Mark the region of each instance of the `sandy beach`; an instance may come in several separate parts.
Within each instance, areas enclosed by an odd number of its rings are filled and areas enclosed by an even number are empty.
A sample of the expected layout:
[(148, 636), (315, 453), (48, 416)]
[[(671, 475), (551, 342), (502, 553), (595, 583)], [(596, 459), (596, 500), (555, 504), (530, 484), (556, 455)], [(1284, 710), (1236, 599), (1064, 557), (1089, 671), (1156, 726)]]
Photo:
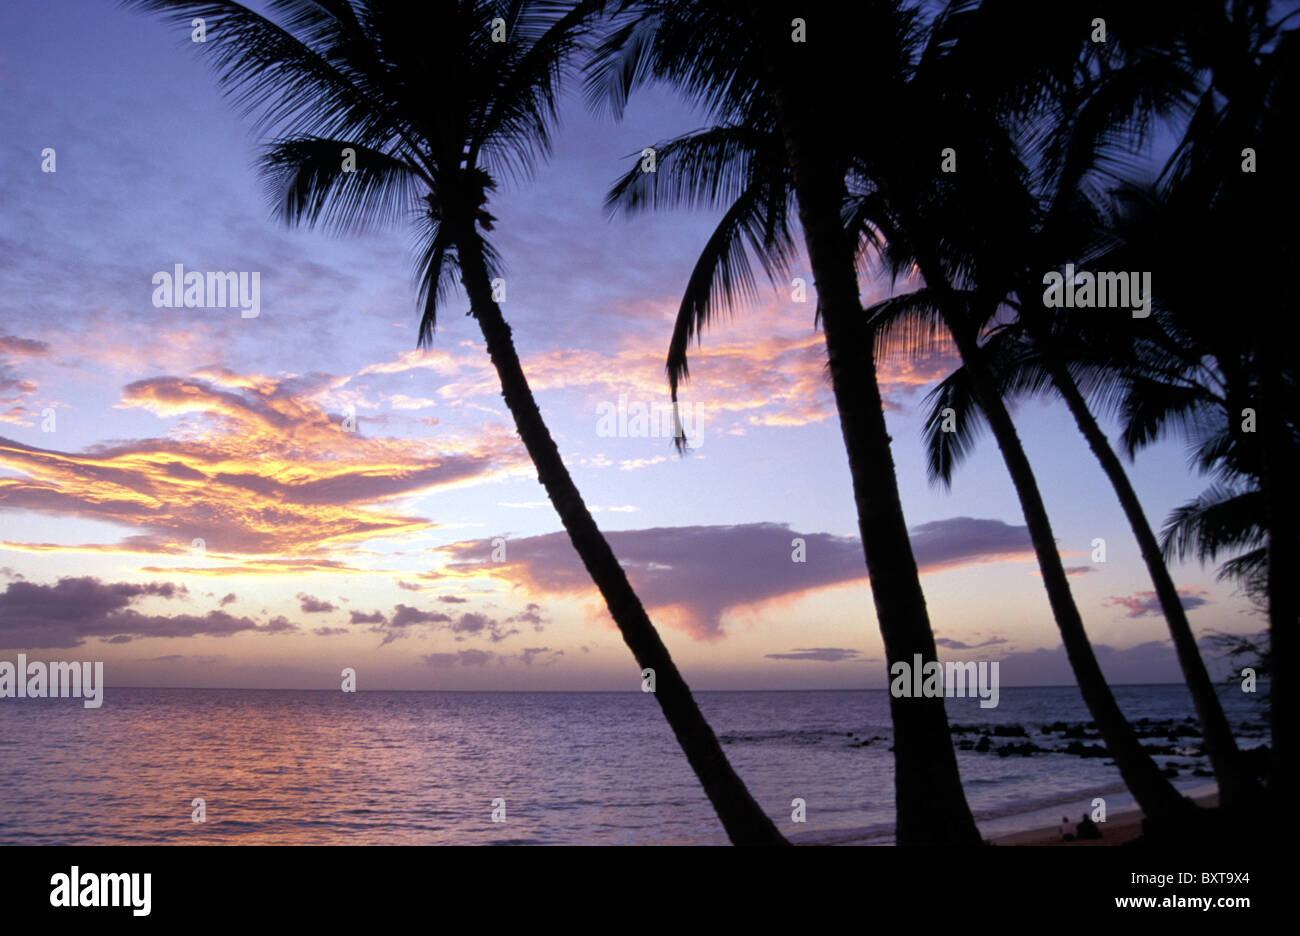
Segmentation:
[[(1062, 838), (1062, 825), (1056, 825), (1004, 834), (990, 839), (991, 844), (1003, 846), (1113, 846), (1132, 841), (1141, 835), (1142, 812), (1138, 809), (1128, 809), (1117, 812), (1099, 825), (1102, 838), (1067, 841)], [(1206, 807), (1215, 807), (1218, 803), (1218, 792), (1210, 792), (1191, 797), (1197, 804)]]

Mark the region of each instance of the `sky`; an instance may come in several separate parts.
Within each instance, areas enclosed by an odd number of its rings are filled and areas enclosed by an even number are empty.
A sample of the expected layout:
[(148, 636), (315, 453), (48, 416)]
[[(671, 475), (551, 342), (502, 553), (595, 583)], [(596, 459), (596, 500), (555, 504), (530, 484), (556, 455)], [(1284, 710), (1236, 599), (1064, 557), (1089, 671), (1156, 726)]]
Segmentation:
[[(463, 294), (446, 302), (432, 348), (417, 352), (412, 235), (400, 225), (345, 237), (281, 226), (254, 171), (261, 141), (220, 92), (190, 35), (108, 3), (15, 0), (0, 12), (0, 659), (104, 660), (107, 685), (337, 689), (342, 667), (355, 668), (359, 689), (638, 690), (641, 675), (562, 530), (516, 434)], [(525, 182), (504, 181), (489, 204), (504, 265), (504, 304), (524, 368), (564, 460), (691, 686), (697, 689), (881, 688), (888, 685), (878, 631), (806, 260), (790, 271), (810, 284), (807, 302), (783, 282), (704, 334), (682, 394), (695, 450), (681, 458), (663, 434), (608, 432), (610, 411), (667, 405), (663, 363), (680, 293), (717, 216), (700, 210), (611, 219), (602, 208), (605, 191), (648, 144), (703, 126), (703, 117), (663, 90), (636, 97), (621, 123), (590, 114), (576, 92), (566, 100), (552, 158)], [(918, 361), (887, 360), (880, 368), (899, 484), (942, 660), (1000, 660), (1003, 685), (1072, 684), (1012, 486), (987, 435), (947, 491), (928, 485), (920, 433), (926, 391), (957, 363), (939, 352)], [(1061, 403), (1033, 399), (1014, 410), (1081, 609), (1107, 677), (1119, 683), (1178, 681), (1178, 669), (1144, 564), (1112, 491)], [(154, 275), (187, 270), (258, 273), (257, 317), (238, 308), (156, 307)], [(1173, 569), (1195, 631), (1254, 632), (1264, 627), (1232, 585), (1194, 563)], [(1174, 439), (1139, 455), (1130, 473), (1153, 524), (1204, 488)], [(870, 273), (861, 282), (866, 303), (909, 288)], [(1106, 562), (1092, 561), (1095, 538), (1106, 540)], [(806, 562), (792, 561), (795, 538), (803, 539)]]

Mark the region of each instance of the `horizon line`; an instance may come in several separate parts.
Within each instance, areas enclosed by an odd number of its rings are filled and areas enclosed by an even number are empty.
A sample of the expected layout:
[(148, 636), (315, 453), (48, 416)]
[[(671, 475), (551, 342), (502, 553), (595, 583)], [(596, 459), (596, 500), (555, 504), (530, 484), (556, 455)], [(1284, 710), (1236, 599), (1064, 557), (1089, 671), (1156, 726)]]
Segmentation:
[[(638, 689), (532, 689), (528, 690), (488, 689), (358, 689), (346, 694), (389, 692), (433, 693), (550, 694), (575, 693), (592, 694), (643, 693)], [(153, 689), (199, 691), (313, 692), (342, 692), (336, 688), (269, 687), (232, 687), (228, 686), (208, 687), (186, 686), (106, 686), (105, 689)], [(889, 692), (888, 687), (821, 687), (784, 689), (762, 688), (738, 689), (694, 689), (691, 693), (796, 692)], [(1175, 680), (1166, 682), (1126, 683), (1108, 683), (1113, 688), (1130, 687), (1185, 686), (1184, 682)], [(1079, 688), (1077, 684), (1036, 684), (1032, 685), (1002, 685), (1002, 689), (1034, 689)], [(1267, 682), (1267, 677), (1261, 677), (1261, 682)], [(1225, 681), (1224, 686), (1232, 685)]]

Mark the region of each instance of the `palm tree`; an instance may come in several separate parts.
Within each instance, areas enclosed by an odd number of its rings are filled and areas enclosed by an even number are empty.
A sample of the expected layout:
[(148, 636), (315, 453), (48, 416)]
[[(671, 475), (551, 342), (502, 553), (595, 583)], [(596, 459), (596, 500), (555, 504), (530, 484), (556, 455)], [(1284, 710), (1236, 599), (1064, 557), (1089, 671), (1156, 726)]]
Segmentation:
[[(915, 40), (916, 16), (894, 0), (843, 5), (823, 0), (785, 4), (718, 0), (647, 0), (625, 4), (626, 19), (608, 36), (588, 85), (594, 101), (606, 101), (620, 114), (633, 88), (654, 79), (672, 84), (708, 111), (715, 127), (656, 146), (656, 172), (626, 175), (611, 193), (610, 203), (633, 210), (653, 204), (706, 204), (725, 207), (725, 214), (691, 275), (671, 341), (667, 372), (673, 393), (688, 374), (687, 348), (715, 318), (715, 312), (753, 293), (746, 243), (772, 276), (785, 271), (794, 246), (788, 224), (797, 213), (815, 282), (832, 386), (849, 463), (865, 559), (888, 664), (937, 659), (937, 650), (901, 505), (869, 328), (861, 305), (855, 256), (856, 238), (841, 221), (850, 151), (845, 116), (828, 89), (867, 86), (885, 102), (905, 74)], [(900, 844), (977, 844), (981, 839), (964, 796), (942, 698), (890, 699), (894, 733), (897, 840)], [(795, 39), (802, 22), (806, 43)]]
[[(896, 130), (905, 143), (888, 153), (860, 149), (855, 161), (858, 191), (850, 215), (869, 243), (884, 242), (894, 270), (916, 269), (927, 284), (924, 290), (880, 303), (872, 312), (883, 350), (914, 343), (917, 337), (941, 328), (950, 336), (962, 360), (962, 372), (947, 388), (968, 394), (967, 418), (977, 410), (992, 431), (1020, 499), (1053, 614), (1085, 700), (1127, 784), (1151, 820), (1178, 822), (1193, 806), (1174, 789), (1142, 747), (1104, 680), (1072, 594), (1037, 482), (1010, 415), (983, 337), (1010, 291), (1021, 283), (1013, 259), (1034, 255), (1038, 208), (1027, 185), (1016, 140), (1027, 127), (1054, 141), (1040, 125), (1060, 117), (1044, 87), (1070, 87), (1077, 71), (1088, 75), (1086, 33), (1079, 32), (1049, 84), (1039, 64), (1008, 81), (997, 58), (983, 57), (987, 42), (976, 16), (986, 10), (959, 3), (938, 21), (911, 81), (912, 119)], [(945, 145), (968, 154), (964, 167), (947, 180), (939, 178), (932, 161)], [(1185, 657), (1189, 665), (1200, 662), (1188, 627)], [(1122, 81), (1102, 68), (1099, 82), (1111, 86)], [(994, 20), (1007, 9), (1004, 4), (989, 3)], [(1159, 552), (1152, 535), (1149, 554), (1158, 562)], [(975, 428), (969, 421), (961, 430), (967, 440)], [(909, 319), (908, 328), (896, 330), (900, 318)], [(1204, 689), (1213, 694), (1206, 675)]]
[[(134, 0), (129, 5), (164, 14), (188, 30), (194, 17), (205, 18), (208, 39), (202, 46), (230, 95), (279, 134), (261, 165), (285, 222), (350, 231), (415, 210), (420, 224), (421, 347), (431, 343), (439, 304), (458, 273), (521, 438), (565, 529), (640, 667), (655, 670), (657, 700), (734, 844), (785, 844), (785, 840), (736, 775), (568, 472), (529, 388), (506, 322), (492, 292), (498, 257), (485, 235), (494, 220), (485, 208), (499, 172), (525, 175), (548, 153), (560, 81), (603, 4), (561, 4), (540, 0), (347, 3), (343, 0), (275, 0), (278, 23), (226, 1)], [(340, 172), (345, 148), (355, 153), (355, 172)]]
[[(1103, 181), (1128, 168), (1124, 152), (1142, 138), (1148, 114), (1184, 102), (1192, 89), (1192, 67), (1167, 52), (1197, 19), (1183, 12), (1147, 50), (1130, 43), (1112, 67), (1057, 83), (1059, 102), (1051, 122), (1052, 132), (1036, 135), (1043, 143), (1032, 155), (1039, 168), (1033, 175), (1008, 157), (1002, 167), (975, 167), (976, 185), (991, 188), (1004, 210), (979, 216), (980, 237), (999, 251), (1001, 272), (1010, 274), (1003, 297), (1014, 312), (1014, 335), (1005, 324), (986, 338), (983, 351), (987, 364), (994, 353), (1017, 372), (1000, 376), (1000, 381), (1014, 380), (1017, 389), (1034, 393), (1051, 387), (1061, 396), (1116, 492), (1149, 573), (1201, 723), (1206, 745), (1219, 780), (1222, 806), (1249, 804), (1257, 790), (1239, 760), (1236, 744), (1158, 542), (1122, 464), (1100, 428), (1070, 368), (1081, 368), (1093, 391), (1117, 392), (1115, 371), (1094, 354), (1097, 326), (1111, 327), (1111, 341), (1133, 331), (1131, 318), (1119, 323), (1104, 313), (1057, 314), (1055, 324), (1040, 306), (1041, 272), (1084, 257), (1098, 220), (1091, 189), (1099, 176)], [(969, 399), (970, 377), (961, 371), (944, 383), (927, 427), (933, 479), (946, 483), (977, 423), (962, 423), (962, 433), (944, 432), (943, 408), (981, 419), (977, 404)], [(1037, 199), (1039, 211), (1005, 211), (1006, 204), (1032, 206)], [(994, 288), (986, 274), (981, 289)], [(901, 343), (916, 340), (915, 328)], [(1025, 190), (1032, 178), (1038, 192)], [(896, 300), (883, 308), (902, 307)], [(1032, 110), (1020, 119), (1037, 117)]]
[[(1296, 300), (1296, 288), (1288, 272), (1300, 258), (1294, 235), (1280, 234), (1296, 206), (1281, 179), (1238, 179), (1223, 145), (1202, 128), (1189, 128), (1189, 137), (1203, 138), (1196, 153), (1173, 165), (1155, 189), (1121, 191), (1111, 225), (1113, 263), (1139, 257), (1166, 286), (1158, 297), (1152, 338), (1134, 346), (1118, 370), (1128, 386), (1121, 402), (1125, 447), (1131, 453), (1175, 429), (1188, 440), (1199, 468), (1217, 480), (1206, 493), (1171, 516), (1166, 533), (1166, 549), (1182, 555), (1195, 548), (1202, 560), (1225, 548), (1247, 548), (1225, 571), (1243, 576), (1249, 594), (1266, 596), (1270, 620), (1269, 641), (1277, 661), (1272, 673), (1273, 766), (1270, 790), (1283, 791), (1288, 770), (1295, 770), (1293, 726), (1287, 721), (1286, 706), (1296, 704), (1287, 679), (1294, 679), (1294, 583), (1275, 566), (1294, 550), (1296, 515), (1287, 470), (1300, 471), (1299, 361), (1286, 336), (1279, 334), (1275, 311)], [(1212, 229), (1239, 248), (1236, 266), (1206, 268), (1181, 252), (1200, 248), (1199, 230)], [(1262, 144), (1283, 132), (1276, 122), (1293, 122), (1296, 107), (1279, 104), (1267, 110), (1268, 119), (1250, 118), (1253, 138)], [(1235, 309), (1234, 321), (1225, 327), (1223, 309)]]
[[(1300, 623), (1300, 585), (1291, 572), (1300, 561), (1300, 502), (1293, 479), (1300, 473), (1300, 427), (1296, 418), (1300, 360), (1280, 309), (1294, 308), (1300, 297), (1293, 271), (1300, 257), (1300, 242), (1293, 220), (1300, 205), (1284, 165), (1255, 160), (1275, 147), (1290, 150), (1300, 103), (1300, 33), (1293, 21), (1298, 12), (1267, 0), (1210, 2), (1184, 33), (1185, 54), (1201, 80), (1177, 149), (1152, 191), (1123, 190), (1117, 206), (1122, 224), (1113, 233), (1112, 253), (1159, 269), (1157, 334), (1128, 363), (1125, 444), (1131, 451), (1175, 427), (1188, 434), (1201, 469), (1216, 472), (1221, 483), (1176, 519), (1192, 521), (1202, 513), (1218, 524), (1230, 509), (1239, 516), (1244, 497), (1263, 534), (1263, 555), (1254, 550), (1238, 559), (1252, 571), (1250, 586), (1266, 585), (1272, 666), (1270, 710), (1273, 736), (1270, 790), (1279, 796), (1300, 778), (1296, 638)], [(1191, 249), (1202, 254), (1208, 230), (1225, 246), (1211, 265), (1176, 251)], [(1289, 809), (1279, 813), (1295, 824)]]
[[(1218, 536), (1203, 527), (1220, 508), (1235, 511), (1237, 503), (1250, 498), (1250, 491), (1217, 487), (1174, 513), (1158, 541), (1118, 456), (1098, 424), (1060, 345), (1036, 333), (1031, 341), (1004, 327), (988, 337), (984, 346), (986, 359), (994, 360), (1002, 395), (1010, 399), (1020, 393), (1039, 393), (1051, 387), (1060, 395), (1114, 488), (1137, 541), (1174, 643), (1175, 651), (1199, 717), (1205, 744), (1220, 785), (1220, 805), (1229, 808), (1248, 806), (1258, 789), (1239, 758), (1237, 746), (1213, 683), (1201, 655), (1166, 562), (1195, 550), (1203, 560), (1249, 539), (1225, 530)], [(977, 403), (972, 399), (965, 369), (959, 368), (933, 390), (925, 431), (932, 481), (950, 484), (952, 471), (967, 453), (983, 419)], [(1263, 548), (1233, 561), (1223, 577), (1233, 577), (1263, 557)], [(1095, 392), (1122, 393), (1113, 376), (1087, 374)], [(944, 410), (951, 410), (960, 432), (945, 431)], [(1024, 317), (1033, 307), (1027, 302), (1018, 309), (1017, 331), (1024, 331)], [(1206, 542), (1195, 545), (1202, 534)]]
[[(1270, 790), (1279, 797), (1300, 783), (1300, 652), (1300, 585), (1293, 571), (1300, 565), (1300, 499), (1294, 480), (1300, 473), (1300, 432), (1295, 407), (1300, 376), (1300, 360), (1284, 310), (1300, 304), (1300, 289), (1292, 272), (1300, 259), (1300, 240), (1294, 222), (1300, 199), (1285, 167), (1266, 162), (1246, 170), (1247, 150), (1256, 157), (1272, 148), (1291, 149), (1300, 107), (1300, 33), (1293, 21), (1298, 11), (1264, 0), (1238, 0), (1218, 7), (1217, 14), (1189, 43), (1192, 55), (1209, 76), (1179, 149), (1165, 174), (1167, 182), (1204, 206), (1203, 218), (1221, 226), (1235, 241), (1235, 290), (1228, 306), (1210, 309), (1196, 303), (1179, 306), (1179, 316), (1206, 326), (1226, 307), (1240, 313), (1236, 328), (1220, 326), (1212, 344), (1228, 348), (1217, 362), (1229, 379), (1233, 424), (1241, 428), (1242, 401), (1258, 414), (1259, 485), (1263, 500), (1272, 663), (1270, 707), (1273, 746)], [(1300, 824), (1289, 810), (1281, 810), (1291, 832)], [(1211, 277), (1224, 292), (1222, 270)]]

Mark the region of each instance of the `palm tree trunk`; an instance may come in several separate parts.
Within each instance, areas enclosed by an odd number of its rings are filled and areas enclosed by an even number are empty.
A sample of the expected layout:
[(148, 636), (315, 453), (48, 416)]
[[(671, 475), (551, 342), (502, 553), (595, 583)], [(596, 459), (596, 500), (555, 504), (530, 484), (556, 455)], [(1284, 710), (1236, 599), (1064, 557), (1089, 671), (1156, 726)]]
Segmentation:
[(1154, 533), (1122, 464), (1102, 431), (1068, 370), (1054, 352), (1031, 317), (1022, 316), (1042, 348), (1054, 384), (1067, 404), (1080, 430), (1114, 488), (1138, 544), (1170, 631), (1178, 659), (1198, 715), (1206, 748), (1219, 785), (1221, 807), (1242, 808), (1250, 805), (1259, 792), (1258, 786), (1245, 770), (1234, 738), (1219, 698), (1200, 653), (1191, 627)]
[[(984, 365), (975, 332), (944, 305), (943, 314), (970, 379), (975, 398), (987, 418), (1019, 498), (1056, 623), (1082, 695), (1125, 782), (1148, 818), (1156, 823), (1173, 825), (1196, 807), (1176, 791), (1140, 743), (1105, 681), (1073, 597), (1036, 479), (1009, 414), (988, 369)], [(942, 293), (951, 293), (950, 285), (933, 258), (921, 261), (921, 271), (927, 283)]]
[[(778, 95), (778, 110), (798, 196), (799, 214), (815, 282), (827, 347), (833, 390), (849, 462), (859, 526), (877, 617), (885, 648), (887, 668), (900, 661), (911, 667), (918, 654), (924, 662), (937, 660), (937, 650), (902, 509), (874, 361), (873, 343), (859, 297), (853, 245), (840, 218), (844, 175), (841, 167), (815, 160), (801, 138), (800, 108), (787, 106)], [(979, 844), (982, 839), (965, 798), (943, 698), (890, 698), (894, 736), (897, 842), (903, 845)]]
[(640, 667), (654, 670), (656, 686), (655, 697), (719, 817), (733, 845), (781, 845), (788, 844), (731, 767), (711, 727), (707, 723), (609, 545), (595, 523), (560, 456), (529, 387), (514, 346), (510, 329), (492, 295), (491, 285), (477, 236), (471, 232), (460, 239), (462, 281), (501, 383), (502, 394), (543, 485), (581, 559), (604, 598), (611, 615)]

